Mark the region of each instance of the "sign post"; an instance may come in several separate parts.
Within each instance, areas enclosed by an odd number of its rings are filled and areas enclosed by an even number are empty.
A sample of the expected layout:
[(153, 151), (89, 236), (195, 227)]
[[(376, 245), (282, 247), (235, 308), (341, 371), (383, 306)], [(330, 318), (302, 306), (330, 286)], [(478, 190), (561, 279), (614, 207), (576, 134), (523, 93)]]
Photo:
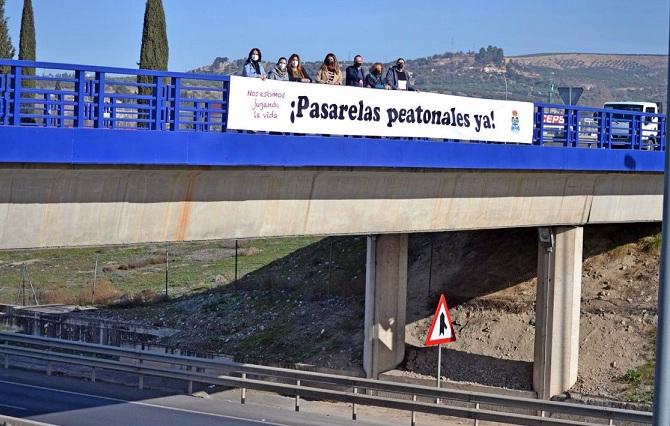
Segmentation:
[[(444, 343), (454, 342), (456, 338), (445, 296), (442, 293), (426, 338), (425, 346), (438, 346), (437, 384), (437, 388), (440, 388), (441, 380), (441, 345)], [(439, 398), (435, 401), (439, 404)]]

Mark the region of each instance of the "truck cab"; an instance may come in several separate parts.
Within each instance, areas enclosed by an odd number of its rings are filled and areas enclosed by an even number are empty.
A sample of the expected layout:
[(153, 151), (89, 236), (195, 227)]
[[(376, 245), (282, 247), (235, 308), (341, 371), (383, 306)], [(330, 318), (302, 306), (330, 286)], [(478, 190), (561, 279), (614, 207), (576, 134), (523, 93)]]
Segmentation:
[(661, 111), (660, 105), (653, 102), (641, 102), (623, 101), (621, 102), (608, 102), (604, 104), (604, 109), (622, 111), (611, 114), (610, 127), (613, 147), (629, 147), (633, 140), (633, 136), (639, 128), (640, 134), (640, 148), (654, 150), (657, 143), (659, 131), (659, 116), (646, 115), (640, 116), (639, 113), (659, 115)]

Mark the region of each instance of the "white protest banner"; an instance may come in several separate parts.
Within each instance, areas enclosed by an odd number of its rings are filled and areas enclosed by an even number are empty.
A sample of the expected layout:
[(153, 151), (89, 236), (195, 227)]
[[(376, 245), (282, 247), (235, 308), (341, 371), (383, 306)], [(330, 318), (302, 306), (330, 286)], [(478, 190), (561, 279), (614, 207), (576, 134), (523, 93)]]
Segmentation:
[(301, 83), (266, 80), (233, 76), (230, 85), (228, 129), (301, 133), (374, 136), (417, 137), (464, 140), (475, 140), (532, 144), (534, 107), (532, 103), (473, 98), (438, 94)]

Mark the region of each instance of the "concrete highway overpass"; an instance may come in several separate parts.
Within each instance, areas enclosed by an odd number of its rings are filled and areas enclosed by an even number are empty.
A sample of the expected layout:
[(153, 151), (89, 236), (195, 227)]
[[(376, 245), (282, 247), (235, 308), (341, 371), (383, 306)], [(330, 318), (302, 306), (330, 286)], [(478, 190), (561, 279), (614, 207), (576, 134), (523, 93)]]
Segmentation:
[[(542, 398), (567, 390), (577, 378), (583, 225), (661, 221), (666, 118), (658, 115), (658, 133), (651, 144), (639, 125), (649, 114), (631, 114), (629, 141), (614, 140), (610, 125), (614, 111), (535, 104), (532, 144), (485, 143), (434, 139), (380, 138), (236, 131), (227, 129), (229, 79), (225, 76), (206, 76), (0, 60), (12, 68), (12, 75), (2, 76), (0, 88), (0, 249), (8, 249), (310, 235), (368, 235), (364, 363), (369, 377), (393, 368), (403, 360), (407, 269), (407, 237), (409, 233), (517, 227), (544, 228), (538, 243), (538, 286), (534, 386)], [(70, 71), (73, 77), (42, 77), (42, 81), (64, 80), (60, 90), (50, 86), (27, 90), (21, 86), (23, 66)], [(111, 76), (140, 74), (154, 77), (153, 96), (121, 95), (111, 85), (138, 85)], [(544, 116), (562, 114), (566, 123), (562, 137), (546, 133)], [(595, 135), (580, 129), (580, 116), (600, 116)], [(196, 98), (198, 90), (215, 98)]]

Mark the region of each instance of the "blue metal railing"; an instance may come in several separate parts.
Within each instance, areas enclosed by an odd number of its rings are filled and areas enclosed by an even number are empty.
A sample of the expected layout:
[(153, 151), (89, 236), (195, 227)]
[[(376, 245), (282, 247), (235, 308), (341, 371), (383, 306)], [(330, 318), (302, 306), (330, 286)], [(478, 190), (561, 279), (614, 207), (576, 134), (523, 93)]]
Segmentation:
[[(0, 66), (10, 68), (9, 74), (0, 74), (0, 125), (58, 128), (85, 128), (173, 131), (227, 132), (229, 76), (213, 74), (197, 74), (26, 61), (0, 60)], [(664, 151), (666, 142), (666, 117), (660, 114), (536, 103), (535, 108), (533, 145), (591, 148), (617, 148)], [(37, 75), (29, 75), (24, 71), (28, 68), (37, 69)]]
[[(221, 75), (192, 74), (38, 62), (0, 60), (0, 66), (8, 66), (11, 70), (10, 74), (0, 75), (0, 125), (66, 128), (95, 128), (172, 131), (222, 131), (226, 129), (229, 77)], [(24, 71), (27, 67), (39, 70), (38, 75), (27, 75)]]
[(620, 148), (642, 150), (664, 151), (666, 142), (666, 115), (640, 112), (576, 106), (559, 105), (536, 103), (535, 110), (533, 143), (537, 145), (548, 145), (570, 147), (597, 148)]

